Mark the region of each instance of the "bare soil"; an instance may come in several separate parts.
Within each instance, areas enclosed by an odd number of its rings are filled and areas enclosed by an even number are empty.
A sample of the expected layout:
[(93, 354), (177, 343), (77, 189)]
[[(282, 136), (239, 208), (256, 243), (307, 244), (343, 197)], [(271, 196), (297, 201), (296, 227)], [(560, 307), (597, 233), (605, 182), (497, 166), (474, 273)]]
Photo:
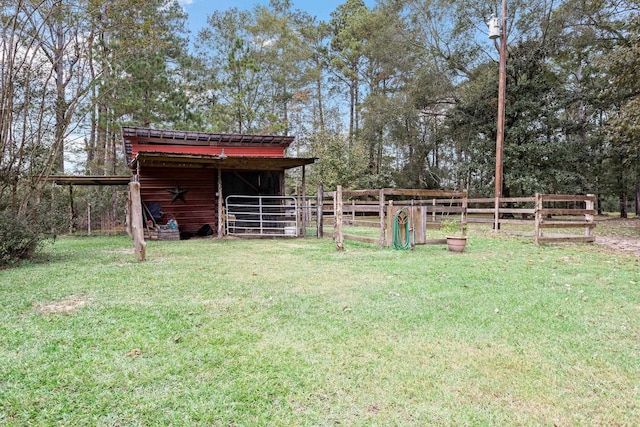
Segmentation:
[(596, 219), (598, 225), (595, 232), (596, 236), (595, 243), (613, 250), (623, 252), (632, 253), (640, 258), (640, 218), (629, 219), (609, 218), (604, 217)]
[(51, 302), (46, 304), (38, 305), (36, 308), (40, 313), (45, 314), (68, 313), (74, 312), (78, 309), (83, 307), (90, 301), (86, 297), (74, 295), (69, 295), (63, 299), (58, 301)]

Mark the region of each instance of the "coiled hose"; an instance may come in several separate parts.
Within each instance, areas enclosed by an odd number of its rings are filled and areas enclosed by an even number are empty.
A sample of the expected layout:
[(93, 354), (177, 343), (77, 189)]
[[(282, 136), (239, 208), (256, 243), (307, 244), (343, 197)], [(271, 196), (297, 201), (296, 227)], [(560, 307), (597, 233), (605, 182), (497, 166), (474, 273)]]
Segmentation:
[(394, 249), (401, 249), (405, 250), (410, 248), (411, 239), (410, 238), (409, 215), (406, 208), (402, 208), (394, 215), (393, 224), (393, 245)]

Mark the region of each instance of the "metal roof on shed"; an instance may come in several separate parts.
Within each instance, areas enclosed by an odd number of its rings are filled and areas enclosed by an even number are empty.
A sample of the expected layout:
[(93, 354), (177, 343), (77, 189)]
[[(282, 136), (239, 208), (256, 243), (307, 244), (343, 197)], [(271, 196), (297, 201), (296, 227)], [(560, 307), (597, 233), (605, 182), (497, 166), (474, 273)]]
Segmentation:
[(267, 157), (229, 157), (217, 155), (197, 155), (150, 152), (139, 152), (131, 163), (131, 167), (144, 166), (198, 167), (205, 168), (220, 168), (228, 170), (284, 170), (314, 163), (318, 159), (314, 158), (289, 158)]

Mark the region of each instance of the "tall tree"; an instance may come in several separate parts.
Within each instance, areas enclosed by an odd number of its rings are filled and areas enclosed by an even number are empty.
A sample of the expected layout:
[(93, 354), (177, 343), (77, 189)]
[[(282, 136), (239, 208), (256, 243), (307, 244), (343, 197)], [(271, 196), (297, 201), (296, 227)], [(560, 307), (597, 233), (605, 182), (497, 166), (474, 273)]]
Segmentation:
[(626, 19), (618, 23), (616, 32), (619, 36), (619, 43), (609, 52), (603, 56), (601, 64), (608, 73), (610, 80), (613, 84), (608, 86), (606, 92), (606, 99), (613, 105), (613, 110), (606, 124), (606, 130), (611, 147), (611, 160), (609, 164), (616, 176), (614, 189), (619, 195), (620, 216), (626, 217), (627, 213), (626, 207), (629, 193), (633, 194), (636, 215), (640, 215), (640, 143), (640, 81), (636, 72), (640, 67), (640, 4), (629, 2), (626, 12)]
[[(75, 130), (76, 118), (80, 105), (86, 101), (91, 82), (85, 74), (87, 63), (87, 46), (83, 41), (87, 34), (84, 17), (85, 3), (80, 0), (72, 2), (49, 1), (35, 2), (19, 0), (3, 1), (1, 28), (2, 40), (2, 69), (0, 73), (1, 85), (2, 121), (0, 125), (0, 169), (6, 178), (4, 185), (0, 186), (0, 198), (10, 201), (10, 205), (19, 212), (32, 212), (32, 203), (37, 200), (43, 185), (42, 177), (63, 169), (63, 156), (65, 142)], [(5, 199), (4, 194), (8, 190), (12, 194), (11, 198)]]
[(92, 22), (94, 35), (92, 57), (92, 74), (95, 78), (94, 104), (89, 107), (92, 113), (91, 136), (87, 141), (88, 158), (95, 163), (87, 165), (89, 169), (96, 168), (105, 172), (114, 173), (118, 166), (116, 146), (120, 124), (124, 122), (141, 126), (170, 126), (189, 122), (192, 116), (188, 103), (188, 86), (182, 76), (181, 70), (189, 60), (186, 50), (186, 39), (182, 37), (186, 16), (176, 1), (153, 0), (133, 8), (129, 0), (117, 0), (108, 3), (96, 2), (96, 7), (92, 11)]
[(359, 128), (359, 112), (361, 100), (361, 82), (366, 60), (364, 52), (367, 38), (372, 30), (370, 19), (370, 12), (363, 0), (348, 0), (331, 13), (332, 18), (329, 23), (332, 30), (332, 35), (329, 54), (334, 76), (347, 87), (349, 100), (349, 144), (352, 145)]
[(252, 12), (239, 10), (234, 8), (223, 12), (216, 11), (208, 19), (209, 27), (199, 33), (199, 50), (203, 63), (209, 64), (213, 84), (208, 91), (212, 99), (212, 118), (217, 121), (209, 125), (216, 130), (240, 133), (256, 133), (261, 127), (260, 120), (266, 105), (266, 91), (264, 73), (256, 59), (257, 51), (265, 41), (255, 40), (248, 29), (255, 24), (255, 16)]
[(273, 118), (273, 122), (279, 124), (273, 131), (289, 134), (292, 127), (293, 116), (306, 108), (305, 104), (309, 102), (308, 89), (313, 79), (308, 67), (313, 67), (309, 60), (314, 54), (313, 45), (307, 43), (303, 34), (310, 35), (309, 27), (314, 25), (314, 21), (308, 14), (298, 11), (293, 11), (290, 0), (271, 0), (268, 7), (257, 7), (255, 11), (257, 17), (255, 26), (250, 28), (253, 38), (258, 41), (257, 60), (264, 70), (266, 79), (270, 82), (267, 87), (269, 91), (268, 95), (272, 100), (271, 104)]

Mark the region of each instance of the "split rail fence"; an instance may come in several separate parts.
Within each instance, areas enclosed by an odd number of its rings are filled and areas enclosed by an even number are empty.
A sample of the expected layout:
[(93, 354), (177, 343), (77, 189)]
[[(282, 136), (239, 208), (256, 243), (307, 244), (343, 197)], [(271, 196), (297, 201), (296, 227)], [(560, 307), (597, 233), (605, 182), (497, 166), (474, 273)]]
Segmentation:
[[(445, 239), (431, 237), (429, 230), (438, 230), (443, 220), (455, 219), (463, 228), (468, 224), (489, 224), (495, 231), (533, 237), (536, 243), (573, 242), (592, 242), (596, 239), (593, 234), (596, 199), (594, 195), (567, 195), (537, 194), (533, 197), (507, 198), (468, 198), (466, 192), (406, 189), (344, 190), (340, 186), (336, 191), (324, 192), (320, 184), (317, 199), (310, 199), (302, 203), (303, 227), (308, 227), (315, 219), (317, 236), (322, 238), (327, 226), (333, 226), (332, 232), (338, 248), (342, 248), (344, 240), (360, 241), (385, 247), (392, 245), (393, 216), (402, 208), (409, 212), (412, 245), (445, 243)], [(370, 231), (359, 232), (365, 229)]]
[[(596, 195), (572, 195), (536, 194), (535, 197), (507, 198), (501, 198), (497, 201), (493, 198), (468, 198), (467, 219), (468, 223), (480, 224), (485, 223), (493, 224), (494, 229), (507, 233), (534, 237), (536, 244), (548, 242), (593, 242), (595, 238), (592, 232), (596, 225), (594, 218)], [(583, 232), (578, 234), (578, 230)]]
[[(381, 247), (391, 246), (393, 242), (394, 217), (403, 209), (408, 215), (411, 245), (434, 244), (446, 244), (445, 238), (428, 239), (427, 230), (440, 229), (441, 221), (454, 219), (465, 229), (466, 192), (408, 189), (351, 190), (344, 192), (340, 185), (335, 192), (322, 192), (320, 186), (318, 194), (322, 194), (322, 199), (318, 198), (316, 205), (317, 229), (318, 238), (323, 236), (325, 224), (333, 224), (333, 235), (339, 250), (343, 247), (344, 240), (349, 240), (375, 244)], [(358, 232), (365, 229), (368, 231)]]

